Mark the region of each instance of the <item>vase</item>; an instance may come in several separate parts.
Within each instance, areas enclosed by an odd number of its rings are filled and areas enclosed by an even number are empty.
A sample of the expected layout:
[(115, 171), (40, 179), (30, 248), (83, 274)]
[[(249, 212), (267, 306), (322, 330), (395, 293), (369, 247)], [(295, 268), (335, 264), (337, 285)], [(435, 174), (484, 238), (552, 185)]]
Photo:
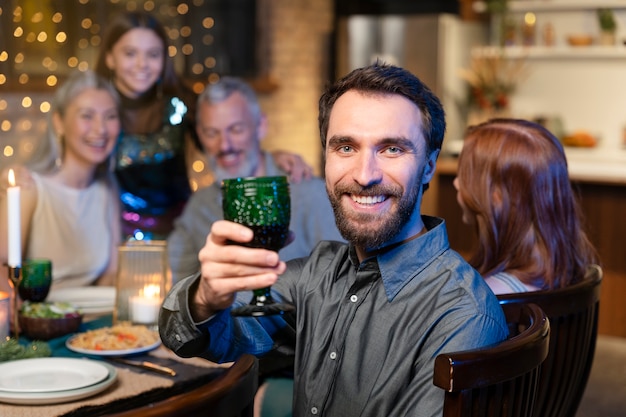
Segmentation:
[(614, 46), (616, 41), (615, 31), (601, 31), (599, 37), (598, 42), (600, 45), (609, 46)]

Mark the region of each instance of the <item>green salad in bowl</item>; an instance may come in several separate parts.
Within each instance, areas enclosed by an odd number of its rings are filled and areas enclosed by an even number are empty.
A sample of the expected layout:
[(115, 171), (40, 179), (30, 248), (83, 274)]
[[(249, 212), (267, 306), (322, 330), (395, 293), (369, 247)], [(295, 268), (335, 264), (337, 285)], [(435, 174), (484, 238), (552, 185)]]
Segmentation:
[(41, 302), (33, 302), (25, 301), (21, 306), (18, 318), (20, 328), (24, 335), (33, 340), (47, 340), (69, 334), (77, 331), (81, 325), (83, 316), (79, 309), (68, 303), (64, 302), (55, 302), (51, 303)]
[(36, 318), (53, 318), (76, 317), (81, 315), (81, 311), (68, 302), (55, 302), (51, 303), (41, 302), (34, 302), (26, 301), (21, 305), (20, 314), (24, 316)]

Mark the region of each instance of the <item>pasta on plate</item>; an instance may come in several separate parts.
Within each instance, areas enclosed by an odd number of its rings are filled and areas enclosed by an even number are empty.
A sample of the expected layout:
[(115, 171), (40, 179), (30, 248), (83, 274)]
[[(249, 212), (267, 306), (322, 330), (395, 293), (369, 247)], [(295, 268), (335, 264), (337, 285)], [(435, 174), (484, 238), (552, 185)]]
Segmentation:
[(123, 322), (113, 326), (91, 330), (77, 335), (68, 342), (71, 347), (84, 350), (105, 351), (127, 350), (138, 349), (153, 345), (159, 341), (159, 336), (157, 332), (149, 329), (145, 326), (141, 325), (133, 325), (127, 322)]

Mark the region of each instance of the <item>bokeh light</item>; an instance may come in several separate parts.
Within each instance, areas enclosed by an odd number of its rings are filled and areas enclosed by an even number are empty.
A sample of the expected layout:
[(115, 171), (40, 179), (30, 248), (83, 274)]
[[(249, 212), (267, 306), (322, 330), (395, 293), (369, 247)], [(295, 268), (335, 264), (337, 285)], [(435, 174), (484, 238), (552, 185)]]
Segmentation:
[[(76, 70), (84, 71), (94, 67), (108, 22), (113, 15), (123, 11), (144, 10), (157, 16), (165, 28), (168, 39), (167, 53), (174, 61), (175, 70), (187, 78), (193, 91), (199, 93), (209, 81), (219, 79), (216, 57), (216, 17), (209, 13), (209, 3), (205, 0), (65, 0), (46, 3), (40, 7), (32, 7), (23, 2), (12, 2), (7, 6), (4, 2), (0, 6), (0, 26), (8, 36), (0, 50), (0, 90), (3, 94), (0, 100), (0, 131), (5, 132), (11, 131), (9, 145), (2, 150), (13, 158), (22, 158), (37, 148), (38, 137), (44, 136), (51, 94), (65, 79), (70, 72)], [(203, 173), (207, 170), (203, 161), (197, 160), (193, 166), (194, 172)]]

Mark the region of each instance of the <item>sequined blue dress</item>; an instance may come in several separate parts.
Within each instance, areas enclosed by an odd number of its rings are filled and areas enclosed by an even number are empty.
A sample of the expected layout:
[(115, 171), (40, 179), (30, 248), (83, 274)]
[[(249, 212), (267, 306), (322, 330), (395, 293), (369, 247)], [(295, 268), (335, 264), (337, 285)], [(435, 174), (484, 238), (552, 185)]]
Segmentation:
[(188, 107), (181, 98), (172, 96), (159, 98), (155, 94), (134, 101), (122, 96), (122, 121), (123, 131), (118, 140), (115, 155), (115, 172), (119, 184), (122, 214), (122, 232), (125, 239), (147, 240), (154, 239), (165, 239), (173, 227), (173, 221), (181, 212), (191, 193), (185, 160), (185, 134), (190, 131), (190, 124)]

